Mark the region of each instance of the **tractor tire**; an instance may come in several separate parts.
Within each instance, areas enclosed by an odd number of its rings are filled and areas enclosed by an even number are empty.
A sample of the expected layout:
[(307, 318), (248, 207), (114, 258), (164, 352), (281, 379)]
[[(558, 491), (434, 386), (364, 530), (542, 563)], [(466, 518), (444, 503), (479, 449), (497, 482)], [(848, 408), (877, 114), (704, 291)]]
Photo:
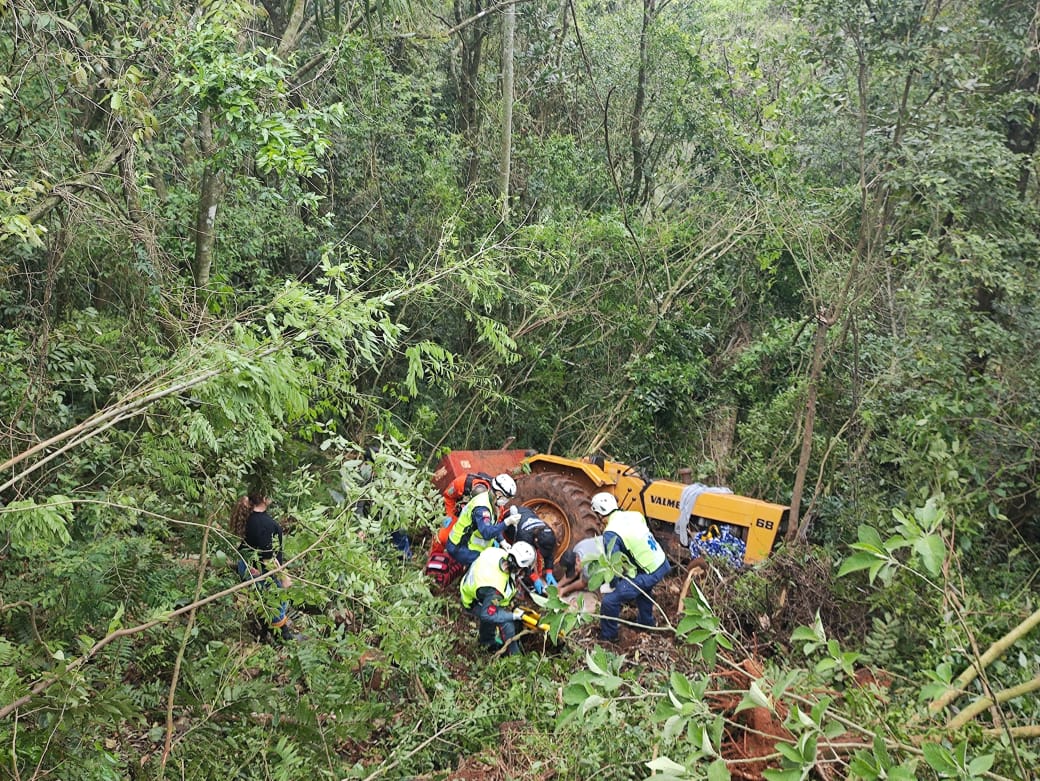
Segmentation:
[(557, 560), (578, 541), (602, 533), (600, 518), (591, 509), (590, 500), (595, 490), (591, 483), (569, 475), (550, 472), (540, 472), (518, 477), (516, 501), (529, 508), (554, 529), (558, 541), (554, 559)]

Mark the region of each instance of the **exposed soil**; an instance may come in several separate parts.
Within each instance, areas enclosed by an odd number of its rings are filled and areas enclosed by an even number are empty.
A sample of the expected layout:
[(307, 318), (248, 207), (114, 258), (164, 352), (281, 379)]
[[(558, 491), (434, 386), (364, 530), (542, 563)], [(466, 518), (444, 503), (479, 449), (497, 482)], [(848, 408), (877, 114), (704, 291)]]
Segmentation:
[[(777, 554), (754, 574), (730, 572), (711, 563), (680, 556), (672, 573), (654, 591), (655, 600), (673, 627), (681, 620), (680, 604), (696, 583), (729, 632), (737, 636), (737, 650), (721, 658), (711, 674), (708, 699), (713, 710), (724, 715), (726, 722), (722, 752), (734, 781), (761, 779), (764, 769), (780, 766), (775, 758), (775, 743), (791, 737), (780, 720), (766, 708), (749, 708), (736, 713), (741, 696), (732, 692), (746, 691), (751, 682), (763, 676), (764, 661), (777, 654), (786, 654), (791, 631), (798, 625), (813, 623), (818, 610), (830, 637), (863, 630), (865, 617), (843, 613), (834, 606), (829, 566), (798, 554)], [(694, 666), (689, 648), (670, 631), (649, 632), (622, 625), (618, 643), (605, 646), (613, 653), (625, 656), (629, 663), (660, 671), (679, 670), (693, 675), (704, 671)], [(504, 749), (496, 755), (489, 748), (478, 757), (463, 757), (454, 773), (446, 777), (455, 781), (545, 781), (555, 777), (555, 772)], [(457, 629), (459, 659), (475, 657), (474, 626), (463, 616)], [(567, 644), (588, 649), (598, 644), (598, 621), (578, 628), (568, 636)], [(525, 728), (521, 721), (500, 724), (503, 735), (502, 746), (509, 746)], [(538, 637), (527, 638), (525, 651), (542, 652)], [(634, 622), (635, 606), (626, 606), (620, 618)], [(833, 777), (822, 767), (816, 777), (827, 780)], [(658, 614), (658, 626), (666, 626)], [(754, 583), (742, 582), (753, 577)]]

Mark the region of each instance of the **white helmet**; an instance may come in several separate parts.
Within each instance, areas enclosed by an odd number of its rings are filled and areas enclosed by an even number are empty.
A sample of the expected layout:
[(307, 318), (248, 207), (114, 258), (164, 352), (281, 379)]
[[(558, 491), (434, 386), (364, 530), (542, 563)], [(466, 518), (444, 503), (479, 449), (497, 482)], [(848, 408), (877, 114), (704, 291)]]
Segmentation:
[(502, 473), (493, 478), (491, 482), (492, 489), (508, 498), (513, 498), (516, 494), (517, 488), (515, 480), (508, 474)]
[(606, 492), (601, 492), (594, 495), (591, 499), (591, 508), (598, 516), (606, 517), (618, 509), (618, 504), (616, 499), (613, 494)]
[(523, 570), (529, 570), (534, 564), (536, 560), (536, 553), (533, 547), (527, 542), (519, 541), (512, 545), (509, 550), (508, 557), (512, 562), (516, 569)]

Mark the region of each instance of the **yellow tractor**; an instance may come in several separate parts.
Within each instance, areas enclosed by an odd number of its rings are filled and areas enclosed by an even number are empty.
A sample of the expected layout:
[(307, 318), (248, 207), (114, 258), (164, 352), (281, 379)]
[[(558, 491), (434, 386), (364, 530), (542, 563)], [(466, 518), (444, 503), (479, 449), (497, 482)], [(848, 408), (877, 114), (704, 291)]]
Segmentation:
[[(454, 451), (443, 459), (434, 473), (434, 482), (441, 489), (459, 474), (479, 471), (488, 473), (511, 472), (516, 478), (518, 488), (516, 501), (528, 507), (553, 527), (558, 540), (557, 555), (561, 555), (579, 540), (601, 533), (603, 524), (590, 508), (590, 499), (596, 492), (607, 491), (615, 496), (621, 509), (640, 511), (652, 525), (672, 529), (685, 546), (688, 535), (713, 525), (725, 525), (745, 543), (745, 564), (753, 564), (767, 557), (787, 527), (788, 508), (782, 505), (669, 480), (644, 478), (631, 466), (598, 457), (575, 459), (520, 450)], [(671, 548), (676, 541), (661, 540)]]

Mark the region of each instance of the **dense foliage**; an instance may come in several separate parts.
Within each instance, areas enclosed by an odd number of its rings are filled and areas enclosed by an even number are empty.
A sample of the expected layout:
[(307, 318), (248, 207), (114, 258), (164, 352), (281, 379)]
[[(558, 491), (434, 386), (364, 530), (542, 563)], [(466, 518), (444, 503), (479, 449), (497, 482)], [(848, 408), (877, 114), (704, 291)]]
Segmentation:
[[(216, 0), (189, 5), (153, 0), (89, 3), (17, 0), (0, 6), (0, 455), (0, 769), (11, 779), (438, 777), (496, 745), (503, 721), (524, 725), (510, 740), (517, 755), (550, 757), (562, 778), (724, 778), (722, 717), (710, 707), (713, 669), (743, 655), (762, 655), (766, 665), (740, 687), (740, 707), (770, 709), (789, 729), (770, 778), (1025, 778), (1038, 763), (1038, 493), (1040, 202), (1036, 176), (1040, 69), (1034, 7), (1021, 3), (827, 0), (705, 3), (534, 0), (517, 4), (513, 49), (502, 48), (503, 4)], [(449, 630), (459, 609), (385, 543), (390, 529), (407, 529), (420, 552), (439, 516), (428, 468), (445, 449), (496, 447), (512, 436), (520, 446), (569, 455), (607, 454), (657, 476), (678, 473), (795, 507), (788, 549), (723, 592), (689, 596), (672, 670), (596, 650), (460, 663)], [(253, 616), (277, 605), (278, 595), (237, 583), (227, 517), (234, 500), (251, 488), (270, 492), (292, 529), (286, 546), (306, 643), (257, 643)], [(884, 668), (894, 681), (881, 701), (849, 684), (858, 667)], [(789, 627), (777, 599), (799, 586), (823, 601)], [(360, 480), (360, 451), (382, 444), (373, 481)], [(499, 87), (511, 56), (515, 101), (506, 113)], [(515, 777), (545, 777), (539, 763), (514, 766)], [(506, 115), (513, 143), (501, 150)]]

